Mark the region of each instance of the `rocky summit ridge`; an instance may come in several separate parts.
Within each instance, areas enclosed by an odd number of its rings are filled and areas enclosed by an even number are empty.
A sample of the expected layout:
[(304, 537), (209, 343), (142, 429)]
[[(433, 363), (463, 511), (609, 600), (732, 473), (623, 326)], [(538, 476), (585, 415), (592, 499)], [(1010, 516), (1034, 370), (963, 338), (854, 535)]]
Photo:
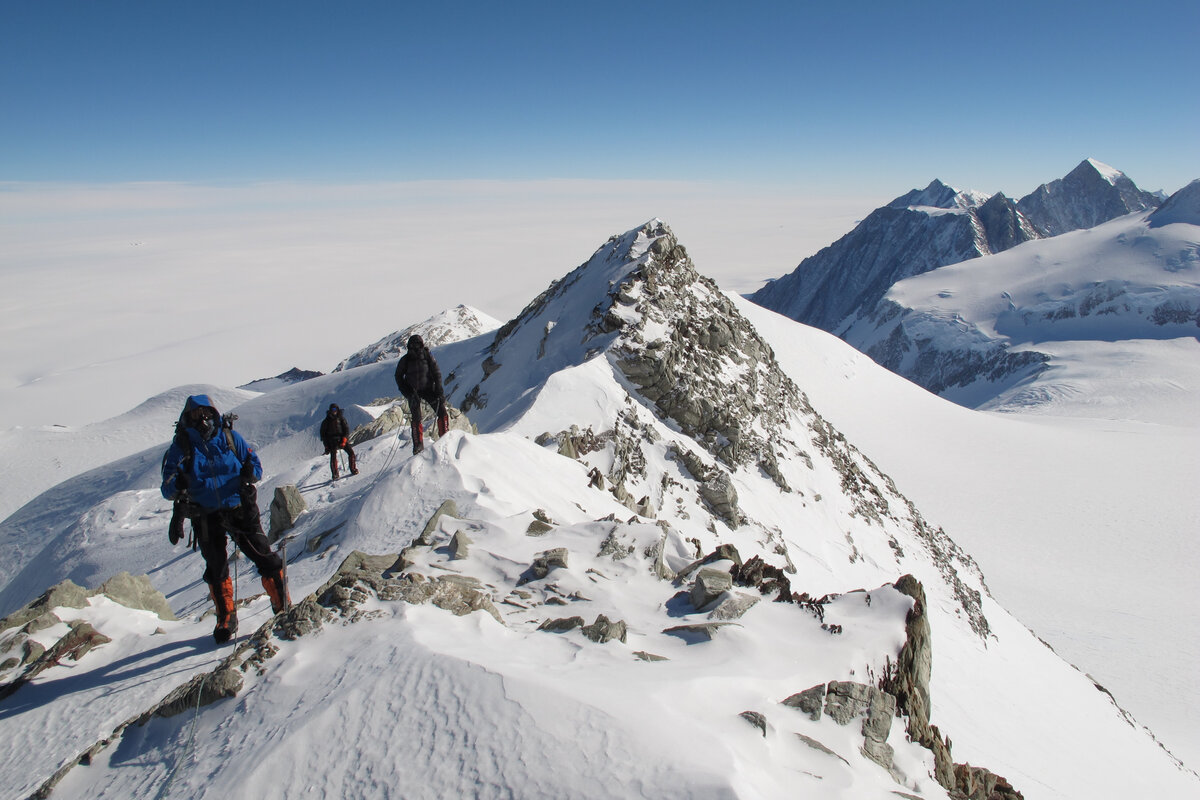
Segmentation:
[[(251, 399), (240, 408), (271, 470), (262, 488), (304, 483), (307, 508), (282, 525), (296, 605), (263, 623), (214, 664), (156, 675), (154, 700), (115, 708), (34, 755), (26, 795), (89, 792), (89, 780), (110, 781), (113, 791), (179, 781), (178, 793), (219, 791), (258, 756), (232, 746), (269, 732), (273, 747), (306, 746), (271, 787), (336, 794), (369, 773), (373, 785), (403, 786), (415, 796), (512, 796), (629, 796), (644, 794), (779, 796), (800, 781), (810, 796), (1019, 798), (1020, 792), (992, 770), (953, 760), (951, 734), (971, 752), (1010, 758), (996, 773), (1022, 767), (978, 733), (1001, 723), (1025, 757), (1064, 693), (1085, 706), (1129, 747), (1149, 747), (1088, 680), (1057, 659), (995, 604), (975, 563), (941, 530), (929, 524), (886, 475), (821, 416), (733, 300), (702, 275), (667, 224), (656, 219), (611, 239), (496, 332), (439, 348), (449, 397), (471, 420), (413, 455), (366, 424), (357, 446), (364, 474), (338, 487), (312, 483), (325, 460), (300, 446), (312, 412), (336, 398), (350, 413), (368, 416), (390, 378), (391, 363), (370, 363)], [(152, 491), (116, 490), (127, 511), (117, 518), (98, 503), (88, 535), (96, 543), (153, 535), (164, 510)], [(971, 706), (985, 691), (1045, 705), (1032, 719), (979, 720)], [(164, 774), (189, 735), (199, 761), (244, 758), (227, 769)], [(154, 576), (197, 609), (207, 607), (188, 572), (169, 563)], [(150, 620), (170, 642), (190, 642), (199, 623)], [(138, 646), (169, 653), (173, 647), (128, 637), (118, 642), (135, 662)], [(51, 731), (56, 717), (30, 712), (25, 725)], [(253, 719), (294, 708), (294, 716), (255, 729)], [(748, 760), (759, 774), (731, 777), (722, 770)], [(265, 607), (261, 596), (242, 599), (249, 619)], [(74, 669), (77, 676), (107, 645), (101, 642)], [(38, 679), (56, 679), (63, 666), (47, 663)], [(521, 707), (520, 725), (501, 724), (512, 707)], [(976, 684), (985, 666), (1002, 680)], [(680, 740), (701, 755), (678, 756)], [(150, 679), (134, 674), (143, 697)], [(42, 615), (36, 604), (16, 620)]]

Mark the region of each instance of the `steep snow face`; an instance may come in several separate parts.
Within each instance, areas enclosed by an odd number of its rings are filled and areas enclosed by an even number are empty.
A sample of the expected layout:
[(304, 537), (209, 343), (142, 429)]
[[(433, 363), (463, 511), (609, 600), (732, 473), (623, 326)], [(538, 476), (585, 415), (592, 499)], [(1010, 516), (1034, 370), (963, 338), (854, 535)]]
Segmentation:
[[(1078, 394), (1062, 369), (1077, 361), (1081, 347), (1091, 348), (1094, 367), (1109, 361), (1106, 355), (1139, 340), (1166, 340), (1196, 336), (1200, 323), (1200, 231), (1180, 214), (1181, 224), (1155, 228), (1145, 213), (1118, 219), (1098, 227), (1032, 243), (995, 256), (949, 266), (896, 284), (873, 315), (858, 319), (844, 334), (845, 340), (886, 367), (939, 394), (974, 407), (1002, 409), (1065, 401)], [(1188, 360), (1161, 365), (1185, 387), (1193, 384)], [(1106, 413), (1101, 407), (1072, 404), (1086, 416)], [(1186, 194), (1171, 209), (1187, 208)], [(1114, 376), (1111, 385), (1119, 392), (1123, 382)]]
[(385, 360), (397, 359), (407, 352), (407, 341), (414, 334), (421, 336), (427, 347), (431, 348), (481, 335), (499, 328), (501, 323), (478, 309), (461, 304), (421, 322), (391, 334), (347, 357), (334, 368), (334, 372)]
[(1150, 227), (1155, 228), (1173, 224), (1183, 224), (1195, 226), (1200, 226), (1200, 180), (1194, 180), (1166, 200), (1148, 219)]
[(1140, 190), (1127, 176), (1115, 169), (1092, 159), (1086, 159), (1064, 177), (1041, 186), (1017, 202), (1018, 209), (1045, 236), (1056, 236), (1070, 231), (1090, 228), (1121, 216), (1155, 208), (1160, 201), (1154, 194)]
[(840, 332), (849, 317), (875, 307), (891, 285), (900, 280), (950, 264), (1001, 251), (1038, 236), (1011, 201), (1001, 194), (988, 198), (977, 193), (955, 191), (936, 180), (923, 191), (914, 190), (870, 214), (849, 234), (801, 263), (794, 272), (771, 282), (749, 297), (754, 302), (796, 320), (832, 332)]

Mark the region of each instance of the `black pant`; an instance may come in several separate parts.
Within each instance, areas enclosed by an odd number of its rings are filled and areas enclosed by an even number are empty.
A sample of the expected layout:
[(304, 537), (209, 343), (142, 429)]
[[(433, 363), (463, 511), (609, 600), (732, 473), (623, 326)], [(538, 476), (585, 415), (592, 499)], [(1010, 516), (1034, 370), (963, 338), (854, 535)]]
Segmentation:
[(201, 553), (206, 563), (203, 579), (211, 586), (218, 586), (228, 577), (227, 534), (233, 539), (237, 546), (256, 566), (260, 575), (264, 577), (276, 575), (282, 572), (283, 562), (279, 555), (273, 551), (262, 529), (256, 505), (244, 504), (236, 508), (205, 512), (193, 519), (193, 526)]
[(421, 407), (421, 399), (434, 409), (438, 417), (442, 417), (447, 413), (444, 396), (436, 391), (432, 386), (423, 390), (419, 390), (407, 398), (409, 403), (410, 416), (412, 421), (412, 425), (415, 429), (420, 423), (422, 418)]
[(353, 472), (357, 472), (356, 457), (352, 447), (349, 443), (341, 446), (341, 439), (330, 441), (325, 443), (326, 452), (330, 455), (330, 465), (331, 471), (335, 476), (339, 473), (338, 464), (338, 451), (342, 450), (346, 452), (349, 460), (349, 469)]

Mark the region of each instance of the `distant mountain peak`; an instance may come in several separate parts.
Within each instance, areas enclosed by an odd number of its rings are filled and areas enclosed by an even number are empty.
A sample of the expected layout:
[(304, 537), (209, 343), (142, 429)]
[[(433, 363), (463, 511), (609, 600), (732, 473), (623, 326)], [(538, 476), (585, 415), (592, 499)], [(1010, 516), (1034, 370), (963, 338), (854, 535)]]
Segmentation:
[(1075, 170), (1085, 169), (1089, 167), (1112, 185), (1116, 185), (1117, 181), (1126, 177), (1123, 172), (1093, 158), (1086, 158)]
[(499, 321), (472, 307), (461, 304), (437, 314), (421, 322), (397, 331), (358, 351), (338, 364), (332, 372), (339, 372), (351, 368), (399, 357), (407, 351), (407, 341), (413, 333), (420, 335), (428, 347), (435, 347), (486, 333), (500, 327)]
[(935, 179), (922, 190), (915, 189), (897, 198), (887, 205), (891, 208), (934, 208), (950, 210), (965, 210), (980, 205), (988, 199), (987, 195), (972, 191), (962, 191), (943, 183), (940, 179)]
[(856, 228), (828, 247), (801, 262), (795, 271), (771, 282), (749, 297), (754, 302), (796, 320), (836, 333), (850, 318), (877, 303), (896, 281), (951, 264), (1000, 251), (1038, 237), (1038, 233), (1019, 212), (1015, 204), (1002, 194), (990, 196), (970, 191), (959, 191), (935, 179), (924, 190), (913, 190), (869, 214)]
[(1124, 215), (1157, 207), (1161, 200), (1151, 193), (1142, 191), (1122, 172), (1093, 158), (1086, 158), (1064, 177), (1040, 186), (1016, 204), (1022, 213), (1044, 236), (1054, 236), (1074, 230), (1087, 229)]

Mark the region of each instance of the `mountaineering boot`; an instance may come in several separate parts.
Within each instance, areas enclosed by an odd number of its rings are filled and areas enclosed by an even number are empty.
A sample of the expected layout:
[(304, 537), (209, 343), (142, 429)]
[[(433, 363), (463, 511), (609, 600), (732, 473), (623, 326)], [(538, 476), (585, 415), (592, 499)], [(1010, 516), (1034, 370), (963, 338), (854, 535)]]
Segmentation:
[(336, 480), (340, 477), (339, 470), (336, 464), (331, 468), (331, 480)]
[(214, 641), (218, 644), (226, 643), (236, 635), (238, 624), (234, 600), (232, 580), (228, 576), (218, 585), (210, 585), (210, 592), (213, 599), (216, 612), (216, 625), (213, 632)]
[(437, 428), (439, 437), (443, 436), (449, 431), (449, 421), (448, 414), (444, 409), (437, 415)]
[(352, 450), (349, 459), (349, 466), (351, 475), (358, 475), (358, 470), (355, 455)]
[(261, 581), (263, 586), (270, 599), (273, 613), (277, 614), (289, 608), (291, 604), (289, 593), (282, 571), (269, 576), (262, 576)]
[(414, 455), (421, 453), (423, 450), (423, 424), (419, 421), (412, 422), (412, 446)]

